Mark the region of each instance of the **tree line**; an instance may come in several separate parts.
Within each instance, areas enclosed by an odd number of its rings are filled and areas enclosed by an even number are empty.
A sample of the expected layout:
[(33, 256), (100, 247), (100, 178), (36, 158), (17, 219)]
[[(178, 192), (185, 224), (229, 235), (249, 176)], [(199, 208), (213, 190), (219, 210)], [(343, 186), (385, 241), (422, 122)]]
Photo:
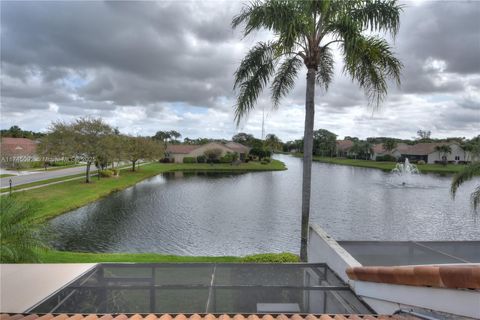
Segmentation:
[(46, 135), (40, 139), (37, 151), (38, 155), (46, 162), (58, 159), (72, 159), (76, 161), (86, 162), (85, 180), (88, 184), (91, 180), (90, 173), (92, 164), (100, 170), (104, 170), (110, 167), (115, 175), (119, 176), (119, 165), (125, 162), (131, 162), (133, 172), (137, 169), (136, 165), (141, 160), (151, 160), (163, 158), (164, 152), (164, 146), (156, 140), (149, 137), (137, 136), (133, 136), (122, 134), (116, 129), (105, 123), (102, 119), (84, 118), (80, 118), (69, 123), (65, 122), (56, 122), (52, 123)]

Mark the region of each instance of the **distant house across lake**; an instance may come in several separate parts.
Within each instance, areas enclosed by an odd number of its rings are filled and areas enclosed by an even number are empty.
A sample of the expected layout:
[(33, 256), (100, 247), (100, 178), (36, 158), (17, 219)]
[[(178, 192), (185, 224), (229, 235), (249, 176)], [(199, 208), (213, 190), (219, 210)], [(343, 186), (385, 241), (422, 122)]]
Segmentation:
[(182, 163), (184, 158), (189, 157), (196, 157), (204, 155), (205, 151), (217, 149), (221, 150), (221, 157), (228, 153), (239, 153), (239, 159), (243, 161), (249, 153), (250, 148), (238, 143), (234, 142), (229, 142), (224, 144), (217, 142), (211, 142), (206, 144), (200, 145), (176, 144), (171, 144), (167, 146), (165, 154), (166, 154), (166, 158), (171, 159), (172, 162), (178, 163)]
[(349, 140), (337, 140), (336, 143), (336, 151), (337, 157), (346, 157), (350, 155), (350, 149), (353, 147), (354, 143), (353, 141)]
[[(376, 160), (380, 156), (390, 155), (394, 157), (398, 160), (402, 160), (406, 158), (414, 162), (423, 161), (431, 164), (439, 162), (462, 163), (473, 161), (472, 156), (468, 151), (463, 150), (459, 144), (455, 142), (441, 142), (437, 143), (419, 143), (412, 145), (408, 145), (400, 142), (393, 150), (389, 151), (385, 150), (383, 144), (377, 144), (372, 147), (372, 160)], [(449, 146), (451, 151), (452, 152), (443, 152), (436, 149), (440, 146)]]

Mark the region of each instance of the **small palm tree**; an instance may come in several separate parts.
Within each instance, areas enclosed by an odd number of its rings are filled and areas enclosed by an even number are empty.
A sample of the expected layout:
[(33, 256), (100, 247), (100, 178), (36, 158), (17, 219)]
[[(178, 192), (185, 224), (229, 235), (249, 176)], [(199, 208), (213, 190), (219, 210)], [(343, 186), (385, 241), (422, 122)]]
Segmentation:
[(0, 219), (0, 262), (5, 263), (38, 262), (38, 250), (44, 247), (42, 242), (39, 237), (38, 230), (39, 225), (35, 219), (35, 204), (32, 202), (24, 202), (17, 200), (15, 196), (4, 196), (0, 198), (0, 206), (1, 210)]
[(447, 154), (451, 154), (452, 152), (452, 150), (450, 146), (448, 145), (439, 145), (435, 147), (435, 151), (439, 152), (439, 156), (443, 162), (443, 164), (446, 164), (447, 162)]
[[(451, 185), (451, 193), (453, 198), (455, 198), (458, 188), (464, 183), (472, 179), (477, 176), (480, 176), (480, 162), (474, 162), (466, 167), (458, 173), (454, 175)], [(475, 212), (480, 204), (480, 185), (477, 185), (471, 195), (471, 204)]]
[(237, 123), (253, 109), (259, 95), (272, 77), (271, 92), (274, 108), (278, 107), (281, 99), (294, 87), (296, 78), (304, 65), (307, 69), (305, 113), (302, 201), (301, 251), (300, 256), (302, 261), (307, 261), (307, 243), (309, 222), (311, 187), (311, 174), (315, 101), (315, 84), (327, 90), (334, 76), (334, 58), (332, 46), (338, 45), (344, 61), (344, 71), (363, 88), (371, 103), (378, 106), (387, 92), (387, 80), (392, 79), (400, 84), (401, 63), (395, 57), (388, 42), (372, 33), (379, 32), (390, 32), (394, 38), (399, 28), (399, 19), (401, 8), (394, 0), (351, 0), (347, 1), (325, 0), (321, 1), (273, 0), (259, 1), (255, 0), (243, 8), (240, 14), (233, 18), (232, 24), (234, 28), (244, 24), (245, 37), (256, 30), (265, 29), (274, 34), (274, 39), (267, 42), (260, 42), (249, 51), (236, 71), (234, 87), (239, 91), (235, 110)]

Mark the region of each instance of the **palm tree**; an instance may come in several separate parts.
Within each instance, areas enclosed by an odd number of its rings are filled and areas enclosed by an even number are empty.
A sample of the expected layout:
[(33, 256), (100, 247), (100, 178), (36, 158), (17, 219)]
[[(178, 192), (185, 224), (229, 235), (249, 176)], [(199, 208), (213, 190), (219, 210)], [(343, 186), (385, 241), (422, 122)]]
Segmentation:
[(234, 28), (244, 25), (243, 34), (247, 36), (254, 31), (264, 29), (268, 30), (274, 34), (274, 40), (257, 43), (247, 54), (236, 71), (234, 87), (239, 91), (235, 108), (235, 116), (237, 123), (252, 110), (259, 95), (272, 77), (271, 94), (274, 108), (278, 107), (281, 99), (293, 88), (298, 74), (303, 65), (307, 68), (305, 112), (302, 200), (302, 221), (300, 257), (302, 261), (307, 261), (307, 248), (310, 206), (311, 184), (311, 172), (315, 102), (315, 83), (326, 90), (334, 77), (334, 59), (332, 46), (338, 45), (344, 60), (344, 71), (363, 88), (371, 103), (378, 106), (387, 93), (387, 80), (392, 79), (400, 84), (401, 63), (394, 55), (389, 44), (384, 39), (372, 33), (381, 32), (389, 32), (394, 38), (398, 30), (401, 7), (393, 0), (353, 0), (345, 1), (325, 0), (321, 1), (271, 0), (262, 1), (256, 0), (245, 6), (232, 22)]
[[(480, 162), (475, 162), (465, 167), (462, 171), (458, 172), (460, 173), (455, 174), (452, 180), (451, 187), (451, 194), (454, 199), (458, 189), (463, 183), (472, 179), (476, 176), (480, 176)], [(471, 195), (471, 201), (473, 209), (476, 211), (480, 203), (480, 185), (477, 185)]]
[(39, 249), (44, 248), (37, 231), (39, 225), (35, 219), (34, 209), (36, 206), (31, 202), (25, 202), (17, 200), (14, 196), (5, 196), (1, 198), (0, 205), (1, 210), (0, 219), (0, 262), (5, 263), (34, 262), (38, 261), (37, 253)]
[(281, 150), (283, 145), (280, 139), (274, 134), (267, 134), (267, 135), (265, 138), (264, 143), (267, 148), (269, 148), (272, 153), (275, 151)]
[(439, 152), (439, 156), (443, 162), (443, 164), (447, 164), (447, 159), (446, 155), (451, 153), (452, 151), (451, 147), (448, 145), (437, 145), (439, 146), (435, 146), (435, 151)]
[(386, 139), (383, 144), (383, 148), (388, 152), (390, 152), (394, 150), (397, 146), (397, 142), (393, 139)]

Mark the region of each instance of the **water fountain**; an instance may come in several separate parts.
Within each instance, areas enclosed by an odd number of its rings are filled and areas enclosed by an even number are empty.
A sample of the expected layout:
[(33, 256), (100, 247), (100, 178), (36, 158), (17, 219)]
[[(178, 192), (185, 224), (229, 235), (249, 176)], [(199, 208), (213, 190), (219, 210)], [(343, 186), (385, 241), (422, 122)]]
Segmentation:
[(392, 171), (392, 176), (389, 182), (395, 185), (407, 186), (412, 187), (417, 185), (419, 181), (418, 182), (416, 178), (420, 172), (416, 165), (409, 162), (407, 157), (403, 163), (398, 163)]
[(395, 168), (392, 171), (392, 173), (402, 176), (408, 176), (414, 174), (420, 174), (419, 170), (415, 164), (411, 164), (408, 159), (407, 157), (402, 165), (402, 163), (397, 163)]

